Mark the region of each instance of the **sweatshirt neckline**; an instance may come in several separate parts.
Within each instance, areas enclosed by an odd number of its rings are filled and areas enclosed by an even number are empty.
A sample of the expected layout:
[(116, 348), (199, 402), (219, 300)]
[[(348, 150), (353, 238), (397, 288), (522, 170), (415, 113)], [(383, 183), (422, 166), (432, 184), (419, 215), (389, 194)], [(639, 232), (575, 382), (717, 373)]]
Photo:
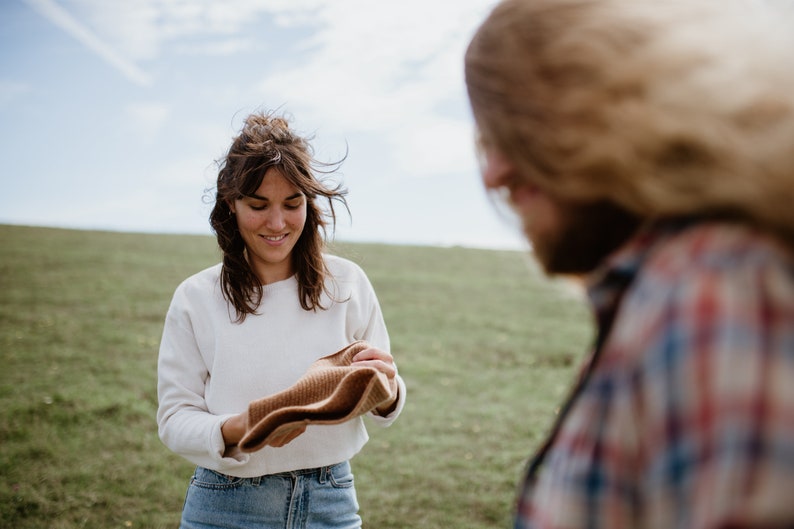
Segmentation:
[(297, 279), (295, 273), (291, 276), (283, 280), (268, 284), (262, 285), (263, 292), (270, 292), (291, 289), (297, 286)]

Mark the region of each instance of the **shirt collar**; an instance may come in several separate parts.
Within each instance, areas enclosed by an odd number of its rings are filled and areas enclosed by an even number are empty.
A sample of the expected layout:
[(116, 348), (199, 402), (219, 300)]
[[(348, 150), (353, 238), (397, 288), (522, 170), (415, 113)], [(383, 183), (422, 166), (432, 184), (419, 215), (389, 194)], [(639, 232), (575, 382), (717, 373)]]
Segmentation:
[(607, 257), (601, 265), (586, 277), (587, 292), (600, 326), (603, 326), (608, 319), (613, 317), (623, 293), (639, 271), (648, 255), (663, 242), (693, 223), (693, 219), (685, 218), (651, 222), (641, 226), (635, 234), (624, 244)]

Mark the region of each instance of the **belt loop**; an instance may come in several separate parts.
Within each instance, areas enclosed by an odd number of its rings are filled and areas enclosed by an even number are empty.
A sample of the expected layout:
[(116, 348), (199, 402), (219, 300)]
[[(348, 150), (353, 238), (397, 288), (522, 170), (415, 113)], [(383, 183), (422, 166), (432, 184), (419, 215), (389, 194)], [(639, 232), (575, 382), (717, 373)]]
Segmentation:
[(319, 482), (320, 484), (324, 484), (326, 482), (329, 469), (329, 467), (325, 466), (324, 466), (320, 468), (319, 478)]
[(255, 476), (257, 477), (253, 477), (251, 481), (253, 486), (259, 486), (261, 482), (262, 478), (262, 476)]

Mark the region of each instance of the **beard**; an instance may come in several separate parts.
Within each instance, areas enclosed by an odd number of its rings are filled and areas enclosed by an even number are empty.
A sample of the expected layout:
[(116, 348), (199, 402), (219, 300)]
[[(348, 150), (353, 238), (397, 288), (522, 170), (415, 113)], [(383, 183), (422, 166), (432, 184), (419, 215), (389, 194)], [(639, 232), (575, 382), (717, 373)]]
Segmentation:
[(576, 275), (590, 273), (611, 253), (624, 243), (636, 230), (640, 223), (639, 218), (610, 202), (601, 201), (587, 204), (575, 203), (565, 203), (560, 210), (561, 216), (558, 229), (544, 233), (534, 233), (530, 225), (525, 225), (525, 232), (532, 244), (534, 255), (548, 275)]

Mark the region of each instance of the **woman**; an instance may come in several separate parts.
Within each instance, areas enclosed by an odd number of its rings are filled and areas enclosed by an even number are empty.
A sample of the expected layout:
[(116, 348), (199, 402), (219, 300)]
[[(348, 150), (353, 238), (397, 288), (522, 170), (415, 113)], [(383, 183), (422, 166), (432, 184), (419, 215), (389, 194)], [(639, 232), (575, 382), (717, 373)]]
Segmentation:
[[(328, 166), (317, 163), (307, 140), (295, 134), (285, 119), (264, 112), (250, 115), (220, 166), (214, 208), (210, 217), (224, 261), (185, 280), (176, 290), (166, 318), (158, 362), (159, 436), (170, 449), (197, 465), (183, 508), (181, 527), (284, 527), (289, 519), (290, 527), (323, 528), (353, 528), (361, 525), (349, 461), (366, 443), (368, 436), (361, 417), (336, 425), (314, 425), (282, 447), (267, 446), (253, 453), (243, 453), (237, 446), (245, 431), (248, 403), (291, 387), (315, 360), (360, 339), (371, 345), (353, 358), (354, 365), (371, 366), (388, 376), (394, 398), (369, 413), (376, 424), (388, 426), (397, 418), (405, 402), (405, 388), (389, 352), (389, 339), (377, 298), (364, 272), (350, 261), (323, 253), (327, 220), (335, 222), (334, 201), (347, 206), (341, 186), (330, 187), (314, 175)], [(320, 209), (320, 200), (327, 200), (328, 210)]]

